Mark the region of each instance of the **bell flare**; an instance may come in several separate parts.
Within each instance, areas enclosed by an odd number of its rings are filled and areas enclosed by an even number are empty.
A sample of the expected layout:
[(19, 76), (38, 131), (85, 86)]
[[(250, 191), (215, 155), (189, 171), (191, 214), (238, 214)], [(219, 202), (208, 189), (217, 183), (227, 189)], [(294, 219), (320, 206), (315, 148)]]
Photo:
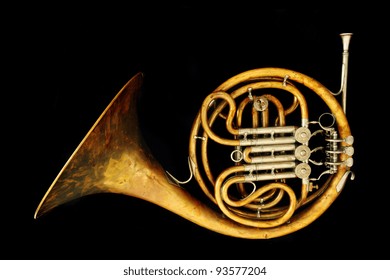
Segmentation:
[(47, 191), (36, 210), (34, 216), (35, 219), (39, 217), (60, 205), (89, 194), (108, 192), (113, 192), (107, 183), (108, 179), (107, 168), (126, 154), (130, 157), (136, 151), (140, 150), (145, 152), (147, 148), (140, 139), (138, 124), (136, 104), (143, 84), (143, 73), (139, 72), (128, 81), (111, 101), (72, 154), (55, 179)]
[[(342, 106), (333, 93), (318, 81), (304, 74), (290, 69), (269, 67), (249, 70), (238, 74), (228, 79), (206, 97), (193, 123), (190, 136), (189, 157), (191, 176), (185, 183), (175, 180), (154, 157), (143, 138), (138, 120), (138, 99), (143, 88), (143, 75), (140, 71), (130, 79), (115, 96), (79, 144), (44, 195), (34, 214), (35, 220), (60, 205), (85, 196), (100, 193), (112, 193), (126, 195), (150, 202), (202, 227), (227, 236), (250, 239), (270, 239), (290, 234), (308, 226), (321, 216), (339, 196), (349, 176), (353, 179), (354, 175), (350, 170), (353, 164), (353, 138), (345, 112), (348, 48), (352, 33), (342, 33), (343, 47), (342, 85), (339, 93), (343, 91)], [(216, 161), (210, 160), (209, 138), (216, 143), (234, 148), (237, 154), (230, 153), (234, 166), (229, 167), (216, 176), (208, 164)], [(323, 114), (315, 121), (310, 120), (308, 101), (314, 100), (305, 98), (306, 91), (300, 91), (301, 86), (315, 94), (329, 109), (334, 121), (330, 126), (323, 125), (320, 120)], [(208, 202), (203, 202), (181, 185), (188, 183), (192, 177), (208, 198)], [(210, 128), (220, 117), (230, 137), (220, 136)], [(317, 150), (318, 144), (323, 151), (321, 161), (310, 159), (310, 154)], [(249, 123), (242, 120), (244, 107), (251, 104)], [(267, 99), (267, 110), (258, 110), (255, 102)], [(292, 103), (285, 111), (282, 103), (286, 94), (290, 95)], [(314, 133), (309, 129), (318, 125)], [(317, 138), (308, 142), (315, 133)], [(271, 89), (273, 94), (263, 92)], [(286, 124), (291, 121), (299, 125)], [(270, 121), (275, 116), (275, 122)], [(214, 129), (219, 132), (215, 124)]]
[(35, 220), (59, 206), (84, 196), (100, 193), (112, 193), (121, 194), (137, 198), (157, 205), (199, 226), (224, 235), (240, 238), (253, 239), (266, 239), (281, 236), (300, 229), (294, 225), (285, 225), (279, 228), (261, 229), (240, 224), (228, 218), (215, 210), (215, 206), (200, 201), (185, 189), (174, 183), (167, 177), (167, 173), (153, 156), (140, 133), (137, 115), (137, 99), (141, 91), (143, 80), (143, 74), (139, 73), (127, 82), (107, 107), (83, 139), (61, 170), (43, 197), (34, 214)]

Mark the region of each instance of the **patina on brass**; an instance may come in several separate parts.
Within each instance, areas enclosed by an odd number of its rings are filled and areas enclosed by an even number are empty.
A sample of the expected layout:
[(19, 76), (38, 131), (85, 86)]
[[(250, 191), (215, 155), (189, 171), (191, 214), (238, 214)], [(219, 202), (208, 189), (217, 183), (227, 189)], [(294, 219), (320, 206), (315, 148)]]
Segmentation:
[[(206, 97), (192, 126), (189, 142), (189, 162), (191, 177), (185, 182), (178, 181), (159, 164), (148, 148), (140, 132), (137, 110), (137, 100), (142, 90), (143, 74), (139, 72), (127, 82), (107, 107), (70, 157), (40, 202), (34, 215), (35, 220), (60, 205), (80, 197), (100, 193), (115, 193), (135, 197), (160, 206), (200, 226), (218, 233), (239, 238), (256, 239), (267, 239), (286, 235), (308, 226), (326, 211), (340, 194), (349, 175), (354, 178), (352, 171), (353, 139), (345, 112), (348, 47), (351, 33), (343, 33), (343, 57), (341, 90), (337, 93), (333, 93), (316, 80), (299, 72), (281, 68), (258, 68), (241, 73), (227, 80)], [(310, 120), (307, 94), (314, 94), (325, 106), (334, 120), (334, 125), (324, 126), (319, 119)], [(181, 185), (188, 183), (192, 178), (196, 180), (208, 200), (204, 202), (193, 195)], [(229, 151), (220, 153), (217, 160), (211, 160), (212, 145), (219, 145)], [(324, 146), (310, 147), (311, 139), (318, 137), (324, 141)], [(230, 159), (227, 167), (220, 168), (212, 167), (211, 162), (225, 162)], [(320, 151), (325, 155), (322, 161), (311, 157)], [(339, 94), (343, 95), (342, 107), (335, 97)], [(218, 131), (217, 126), (222, 121), (226, 124)], [(285, 107), (285, 96), (290, 103)], [(317, 177), (312, 172), (315, 168), (318, 172)], [(249, 121), (244, 118), (249, 115)]]

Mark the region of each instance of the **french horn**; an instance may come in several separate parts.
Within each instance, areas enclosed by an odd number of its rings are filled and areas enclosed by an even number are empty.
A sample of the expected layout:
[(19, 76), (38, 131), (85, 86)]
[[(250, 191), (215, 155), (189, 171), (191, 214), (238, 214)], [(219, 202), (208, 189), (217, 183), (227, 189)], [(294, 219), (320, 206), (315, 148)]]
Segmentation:
[[(228, 236), (249, 239), (267, 239), (288, 235), (309, 225), (318, 218), (332, 205), (343, 189), (349, 177), (352, 181), (355, 175), (351, 170), (353, 165), (354, 141), (346, 115), (346, 99), (349, 47), (352, 33), (341, 33), (343, 47), (340, 91), (332, 92), (315, 79), (299, 72), (283, 68), (259, 68), (239, 73), (224, 82), (205, 98), (193, 123), (189, 139), (188, 160), (190, 175), (187, 181), (179, 181), (156, 160), (140, 132), (137, 105), (143, 86), (143, 73), (139, 72), (126, 83), (109, 104), (74, 151), (42, 198), (34, 214), (35, 220), (58, 206), (80, 197), (100, 193), (115, 193), (134, 197), (160, 206), (204, 228)], [(184, 185), (195, 179), (205, 199), (194, 196)], [(317, 107), (309, 114), (309, 101)]]

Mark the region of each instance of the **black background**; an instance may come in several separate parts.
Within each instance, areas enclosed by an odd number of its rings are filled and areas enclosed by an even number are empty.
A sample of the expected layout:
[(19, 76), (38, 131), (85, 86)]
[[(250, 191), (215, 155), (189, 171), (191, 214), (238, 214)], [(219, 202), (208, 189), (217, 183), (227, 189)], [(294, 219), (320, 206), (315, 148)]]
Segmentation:
[[(3, 57), (10, 63), (3, 78), (9, 87), (4, 93), (3, 116), (3, 156), (2, 235), (1, 259), (334, 259), (389, 259), (388, 222), (388, 186), (386, 169), (387, 155), (387, 76), (385, 19), (382, 7), (318, 6), (303, 7), (283, 5), (270, 7), (259, 4), (219, 5), (180, 4), (176, 6), (129, 3), (122, 7), (61, 5), (40, 7), (23, 7), (23, 13), (16, 13), (5, 25), (8, 38), (4, 44), (9, 47)], [(33, 220), (35, 210), (46, 191), (66, 161), (110, 101), (128, 80), (139, 71), (145, 74), (145, 87), (140, 116), (146, 141), (160, 163), (179, 178), (188, 176), (187, 160), (188, 138), (192, 123), (204, 97), (229, 77), (250, 69), (272, 66), (293, 69), (313, 77), (335, 92), (340, 86), (342, 47), (339, 33), (352, 32), (349, 64), (347, 117), (355, 140), (354, 171), (356, 179), (348, 182), (340, 196), (320, 218), (304, 229), (284, 237), (267, 240), (248, 240), (226, 236), (209, 231), (155, 205), (130, 197), (108, 194), (86, 197), (59, 207), (49, 214), (37, 220)]]

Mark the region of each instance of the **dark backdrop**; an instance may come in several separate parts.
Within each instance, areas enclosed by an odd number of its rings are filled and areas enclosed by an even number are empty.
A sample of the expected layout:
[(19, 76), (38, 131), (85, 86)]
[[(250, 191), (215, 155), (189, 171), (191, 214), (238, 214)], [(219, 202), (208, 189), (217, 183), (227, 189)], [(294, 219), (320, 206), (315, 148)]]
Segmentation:
[[(177, 6), (128, 4), (124, 7), (91, 6), (87, 7), (61, 6), (37, 7), (24, 7), (25, 16), (17, 13), (10, 24), (21, 23), (16, 31), (8, 30), (10, 50), (5, 55), (11, 62), (6, 74), (15, 74), (6, 79), (11, 86), (5, 93), (4, 112), (4, 157), (2, 210), (2, 259), (282, 259), (367, 259), (388, 258), (387, 201), (388, 185), (385, 172), (387, 143), (385, 135), (388, 117), (384, 116), (387, 78), (380, 69), (387, 66), (383, 14), (380, 7), (313, 6), (302, 8), (295, 6), (266, 7), (261, 5), (224, 5), (213, 8), (206, 5), (182, 4)], [(230, 237), (211, 232), (157, 206), (131, 197), (109, 194), (85, 197), (59, 207), (37, 221), (33, 219), (34, 211), (48, 188), (71, 154), (114, 96), (131, 77), (140, 71), (145, 74), (142, 108), (139, 112), (145, 139), (157, 159), (165, 168), (181, 178), (188, 176), (187, 158), (188, 138), (192, 123), (204, 97), (220, 84), (232, 76), (250, 69), (272, 66), (288, 68), (302, 72), (316, 79), (333, 91), (337, 91), (340, 86), (342, 48), (339, 33), (352, 32), (349, 66), (347, 115), (355, 140), (354, 171), (356, 179), (348, 182), (340, 196), (320, 218), (304, 229), (284, 237), (267, 240), (248, 240)]]

